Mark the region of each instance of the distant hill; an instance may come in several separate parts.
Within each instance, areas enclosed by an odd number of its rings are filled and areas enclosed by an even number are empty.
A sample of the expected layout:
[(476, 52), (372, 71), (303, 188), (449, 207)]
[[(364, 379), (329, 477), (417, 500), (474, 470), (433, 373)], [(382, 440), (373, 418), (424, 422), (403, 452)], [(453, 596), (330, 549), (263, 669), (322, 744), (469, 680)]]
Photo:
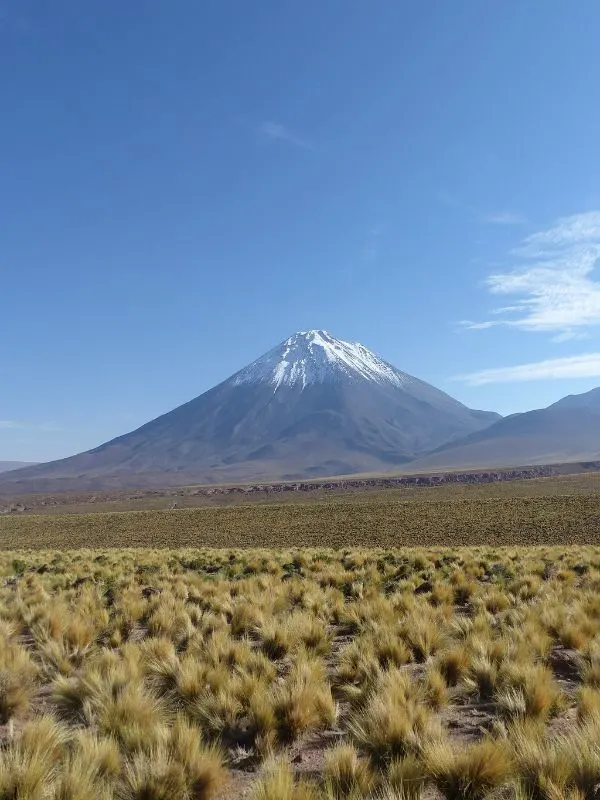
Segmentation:
[(7, 461), (0, 461), (0, 473), (7, 472), (12, 470), (16, 470), (22, 468), (35, 465), (36, 462)]
[(0, 480), (0, 490), (42, 491), (99, 489), (304, 478), (386, 470), (401, 466), (440, 445), (486, 427), (500, 418), (496, 413), (472, 410), (443, 392), (385, 362), (361, 344), (342, 341), (324, 331), (314, 330), (295, 334), (222, 383), (193, 400), (129, 433), (87, 452), (66, 459), (20, 470)]
[(484, 430), (472, 433), (454, 442), (441, 446), (431, 453), (417, 459), (411, 465), (411, 469), (471, 468), (555, 463), (569, 461), (592, 461), (600, 458), (600, 387), (583, 394), (567, 396), (546, 408), (509, 416), (501, 419)]

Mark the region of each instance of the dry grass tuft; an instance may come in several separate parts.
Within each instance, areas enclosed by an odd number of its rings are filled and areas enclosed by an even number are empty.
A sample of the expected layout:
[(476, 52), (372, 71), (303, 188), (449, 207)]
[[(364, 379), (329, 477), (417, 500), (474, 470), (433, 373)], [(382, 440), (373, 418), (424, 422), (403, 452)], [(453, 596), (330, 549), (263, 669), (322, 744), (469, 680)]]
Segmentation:
[(378, 684), (367, 698), (364, 705), (351, 719), (348, 726), (352, 737), (359, 747), (370, 756), (375, 763), (381, 765), (410, 754), (419, 753), (428, 742), (440, 735), (440, 725), (427, 708), (417, 686), (411, 683), (410, 679), (404, 672), (393, 670), (381, 676)]
[(317, 788), (311, 783), (304, 781), (295, 781), (293, 773), (288, 764), (282, 760), (274, 760), (265, 765), (265, 774), (256, 784), (251, 796), (253, 800), (318, 800)]
[(368, 762), (360, 758), (354, 746), (342, 744), (327, 753), (325, 759), (324, 781), (326, 796), (332, 800), (343, 800), (349, 797), (366, 795), (374, 785), (374, 776)]
[(402, 759), (391, 761), (385, 779), (385, 797), (400, 797), (406, 800), (419, 800), (428, 780), (428, 776), (425, 766), (420, 758), (410, 755)]
[(492, 790), (506, 783), (513, 776), (513, 764), (507, 747), (500, 741), (487, 740), (461, 749), (453, 748), (447, 740), (437, 742), (427, 748), (424, 758), (427, 771), (436, 786), (447, 800), (481, 800)]

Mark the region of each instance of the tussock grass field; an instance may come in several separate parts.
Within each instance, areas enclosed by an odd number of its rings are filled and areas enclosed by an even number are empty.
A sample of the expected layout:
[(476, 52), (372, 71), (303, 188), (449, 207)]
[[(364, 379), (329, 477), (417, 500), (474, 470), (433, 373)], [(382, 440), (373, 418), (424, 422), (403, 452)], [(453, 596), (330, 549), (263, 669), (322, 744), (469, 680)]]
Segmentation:
[(354, 495), (351, 499), (329, 498), (325, 501), (237, 505), (223, 507), (80, 514), (0, 515), (0, 549), (33, 548), (124, 547), (230, 547), (234, 542), (237, 547), (310, 547), (326, 545), (337, 548), (346, 546), (383, 547), (448, 545), (589, 544), (600, 543), (600, 493), (522, 497), (474, 497), (455, 499), (391, 499), (383, 493)]
[(537, 800), (596, 798), (600, 771), (600, 547), (496, 547), (386, 549), (136, 549), (19, 550), (0, 552), (0, 798), (15, 800), (198, 800), (246, 797), (257, 800), (416, 800), (420, 797), (477, 800), (490, 796)]

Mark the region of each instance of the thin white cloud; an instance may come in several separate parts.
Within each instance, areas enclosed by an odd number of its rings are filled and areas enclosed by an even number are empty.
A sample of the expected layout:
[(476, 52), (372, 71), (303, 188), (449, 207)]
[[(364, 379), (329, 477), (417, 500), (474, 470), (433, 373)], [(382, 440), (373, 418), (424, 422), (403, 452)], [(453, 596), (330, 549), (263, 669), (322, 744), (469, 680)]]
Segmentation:
[(0, 420), (0, 430), (28, 430), (42, 432), (62, 432), (65, 430), (62, 427), (53, 422), (34, 423), (30, 422), (15, 420)]
[(513, 296), (517, 301), (507, 307), (499, 307), (490, 312), (494, 318), (490, 320), (462, 322), (464, 326), (473, 329), (482, 329), (494, 326), (507, 326), (530, 332), (554, 333), (556, 342), (582, 337), (582, 330), (600, 324), (600, 281), (594, 279), (593, 273), (600, 256), (600, 211), (592, 211), (560, 219), (550, 228), (529, 235), (511, 255), (516, 265), (513, 269), (489, 275), (485, 283), (490, 294)]
[(513, 366), (482, 370), (468, 374), (456, 376), (455, 380), (461, 381), (471, 386), (478, 386), (496, 383), (503, 383), (524, 382), (553, 379), (595, 378), (600, 376), (600, 353), (596, 352), (569, 357), (551, 359)]
[(600, 211), (590, 211), (559, 219), (550, 229), (540, 231), (529, 236), (524, 243), (525, 247), (520, 252), (537, 254), (537, 253), (587, 242), (599, 243), (600, 239)]
[(365, 261), (372, 262), (376, 261), (378, 259), (380, 247), (380, 242), (384, 229), (383, 224), (376, 224), (369, 229), (367, 233), (367, 243), (363, 251), (363, 256)]
[(464, 202), (460, 197), (446, 189), (442, 188), (437, 190), (435, 194), (437, 201), (443, 205), (452, 208), (461, 209), (466, 212), (475, 220), (481, 223), (496, 225), (520, 225), (524, 224), (528, 221), (524, 215), (513, 210), (505, 210), (485, 211), (481, 208), (468, 202)]
[(582, 340), (591, 339), (590, 334), (584, 331), (577, 331), (569, 329), (553, 337), (552, 340), (554, 342), (559, 343), (576, 340)]
[(306, 149), (311, 149), (311, 144), (282, 124), (271, 121), (264, 121), (260, 127), (260, 133), (266, 138), (272, 141), (280, 141), (298, 147)]
[(521, 225), (526, 223), (526, 218), (522, 215), (518, 213), (507, 211), (499, 211), (483, 214), (481, 217), (481, 221), (485, 223), (499, 225)]
[(468, 328), (471, 330), (485, 330), (495, 326), (497, 323), (493, 321), (488, 321), (476, 322), (468, 320), (462, 320), (459, 324), (464, 327)]

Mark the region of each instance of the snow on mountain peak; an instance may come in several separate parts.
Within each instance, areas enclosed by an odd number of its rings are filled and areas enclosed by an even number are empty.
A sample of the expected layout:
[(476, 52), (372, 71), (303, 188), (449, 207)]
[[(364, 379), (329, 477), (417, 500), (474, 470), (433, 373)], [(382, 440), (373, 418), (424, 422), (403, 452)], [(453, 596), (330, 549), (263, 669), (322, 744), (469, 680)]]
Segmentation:
[(231, 379), (234, 385), (258, 382), (270, 382), (274, 387), (274, 391), (283, 386), (291, 387), (299, 385), (303, 388), (310, 384), (347, 379), (361, 378), (381, 384), (387, 383), (401, 388), (417, 380), (396, 369), (381, 359), (361, 344), (348, 342), (336, 338), (324, 330), (309, 330), (298, 332), (236, 374)]

